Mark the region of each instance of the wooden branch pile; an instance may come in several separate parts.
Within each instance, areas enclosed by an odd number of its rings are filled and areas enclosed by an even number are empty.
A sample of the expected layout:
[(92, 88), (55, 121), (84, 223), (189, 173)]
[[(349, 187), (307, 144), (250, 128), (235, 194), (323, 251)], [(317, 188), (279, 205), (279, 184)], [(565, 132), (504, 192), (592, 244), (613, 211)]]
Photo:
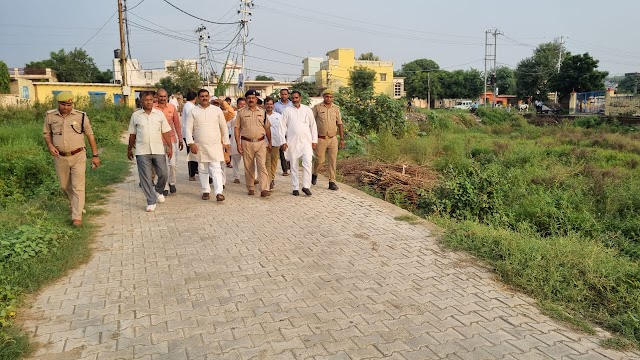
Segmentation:
[(401, 193), (405, 194), (405, 199), (408, 204), (416, 204), (419, 198), (419, 189), (431, 189), (437, 181), (438, 176), (437, 172), (424, 167), (411, 164), (406, 165), (394, 163), (371, 162), (359, 159), (347, 159), (338, 162), (338, 170), (347, 182), (354, 183), (360, 186), (367, 186), (378, 193), (383, 194), (386, 198), (390, 195)]

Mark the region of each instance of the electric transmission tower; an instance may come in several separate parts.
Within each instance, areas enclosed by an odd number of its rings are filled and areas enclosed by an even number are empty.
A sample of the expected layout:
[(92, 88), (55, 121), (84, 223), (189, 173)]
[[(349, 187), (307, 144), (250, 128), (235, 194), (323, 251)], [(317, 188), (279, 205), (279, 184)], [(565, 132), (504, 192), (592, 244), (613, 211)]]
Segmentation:
[[(489, 80), (493, 88), (493, 99), (492, 103), (494, 105), (497, 94), (497, 79), (496, 75), (497, 63), (496, 57), (497, 51), (497, 36), (504, 33), (496, 29), (490, 29), (485, 32), (485, 46), (484, 69), (484, 86), (483, 101), (485, 108), (486, 106), (487, 80)], [(489, 75), (488, 71), (492, 73)]]
[(198, 33), (199, 47), (199, 58), (200, 76), (204, 86), (209, 86), (210, 82), (209, 69), (212, 69), (212, 65), (210, 61), (208, 45), (210, 38), (208, 31), (204, 25), (200, 25), (195, 32)]
[(246, 48), (248, 33), (248, 25), (251, 21), (252, 14), (251, 10), (254, 6), (253, 0), (240, 0), (240, 10), (237, 11), (240, 16), (240, 22), (241, 30), (240, 28), (242, 39), (242, 51), (241, 68), (238, 80), (238, 86), (242, 94), (244, 94), (245, 84), (245, 64)]

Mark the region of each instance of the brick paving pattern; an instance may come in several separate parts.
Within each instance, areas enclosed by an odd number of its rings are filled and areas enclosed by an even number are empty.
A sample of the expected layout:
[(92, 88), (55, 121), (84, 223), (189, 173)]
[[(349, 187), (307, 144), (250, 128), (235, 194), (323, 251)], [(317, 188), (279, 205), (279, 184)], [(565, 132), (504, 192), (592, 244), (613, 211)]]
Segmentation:
[(541, 314), (530, 298), (514, 292), (495, 280), (495, 276), (468, 256), (440, 249), (428, 224), (412, 225), (393, 218), (406, 212), (344, 185), (336, 193), (326, 189), (327, 181), (321, 177), (311, 196), (291, 197), (290, 180), (277, 174), (277, 187), (271, 197), (247, 196), (244, 185), (227, 182), (226, 202), (201, 201), (198, 182), (186, 182), (186, 164), (181, 161), (177, 193), (158, 206), (156, 213), (145, 213), (145, 201), (138, 184), (136, 169), (109, 199), (91, 260), (42, 291), (34, 302), (24, 326), (41, 345), (33, 358), (98, 360), (115, 359), (453, 359), (639, 359), (639, 352), (618, 352), (602, 348), (597, 343), (607, 333), (591, 336), (573, 331)]

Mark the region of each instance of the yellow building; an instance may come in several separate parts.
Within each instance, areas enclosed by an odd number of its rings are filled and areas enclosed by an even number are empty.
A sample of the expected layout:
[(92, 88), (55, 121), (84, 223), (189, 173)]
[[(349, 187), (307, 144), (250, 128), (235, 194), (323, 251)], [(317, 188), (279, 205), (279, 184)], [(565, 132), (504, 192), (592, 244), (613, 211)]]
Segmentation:
[[(52, 99), (58, 93), (63, 91), (72, 93), (77, 98), (89, 98), (89, 100), (97, 104), (106, 102), (115, 104), (122, 103), (122, 86), (115, 84), (85, 83), (57, 82), (43, 82), (32, 84), (34, 90), (29, 99), (32, 102), (46, 102)], [(139, 96), (139, 92), (151, 90), (155, 92), (156, 88), (152, 86), (132, 86), (127, 106), (136, 107), (135, 99)]]
[(327, 53), (328, 60), (323, 61), (320, 65), (320, 69), (316, 74), (316, 86), (320, 88), (329, 88), (337, 91), (340, 87), (349, 85), (349, 71), (356, 67), (366, 67), (376, 72), (376, 78), (374, 84), (374, 91), (377, 93), (383, 93), (394, 98), (393, 61), (374, 61), (356, 60), (355, 55), (355, 50), (350, 48), (338, 48)]

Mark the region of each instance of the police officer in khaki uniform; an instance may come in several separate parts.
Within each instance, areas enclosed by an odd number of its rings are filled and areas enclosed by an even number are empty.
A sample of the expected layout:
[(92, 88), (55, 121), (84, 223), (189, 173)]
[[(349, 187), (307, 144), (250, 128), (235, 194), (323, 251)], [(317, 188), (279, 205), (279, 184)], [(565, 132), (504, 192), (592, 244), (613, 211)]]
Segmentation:
[(86, 163), (85, 134), (89, 142), (92, 152), (92, 169), (96, 169), (100, 164), (97, 145), (89, 119), (84, 112), (73, 109), (73, 95), (69, 92), (61, 92), (56, 97), (58, 104), (58, 110), (51, 110), (46, 113), (43, 129), (43, 134), (50, 153), (54, 158), (56, 171), (62, 190), (68, 198), (70, 202), (72, 225), (78, 227), (82, 226), (82, 215), (84, 210), (85, 196), (85, 179)]
[[(336, 183), (336, 168), (338, 148), (343, 149), (345, 145), (343, 125), (339, 107), (333, 103), (333, 90), (327, 89), (322, 92), (324, 102), (314, 106), (313, 111), (317, 126), (318, 132), (318, 143), (315, 152), (312, 179), (312, 184), (316, 186), (318, 171), (325, 161), (325, 156), (328, 152), (329, 170), (329, 190), (338, 190)], [(336, 136), (339, 131), (340, 139), (339, 144)]]
[(238, 151), (243, 157), (245, 177), (245, 183), (248, 191), (248, 195), (254, 195), (254, 158), (257, 165), (259, 176), (259, 182), (261, 190), (261, 197), (266, 197), (270, 195), (269, 188), (270, 184), (266, 167), (266, 153), (271, 150), (271, 139), (270, 124), (265, 111), (257, 106), (257, 92), (254, 90), (249, 90), (244, 94), (247, 101), (247, 106), (238, 110), (236, 120), (234, 133)]

